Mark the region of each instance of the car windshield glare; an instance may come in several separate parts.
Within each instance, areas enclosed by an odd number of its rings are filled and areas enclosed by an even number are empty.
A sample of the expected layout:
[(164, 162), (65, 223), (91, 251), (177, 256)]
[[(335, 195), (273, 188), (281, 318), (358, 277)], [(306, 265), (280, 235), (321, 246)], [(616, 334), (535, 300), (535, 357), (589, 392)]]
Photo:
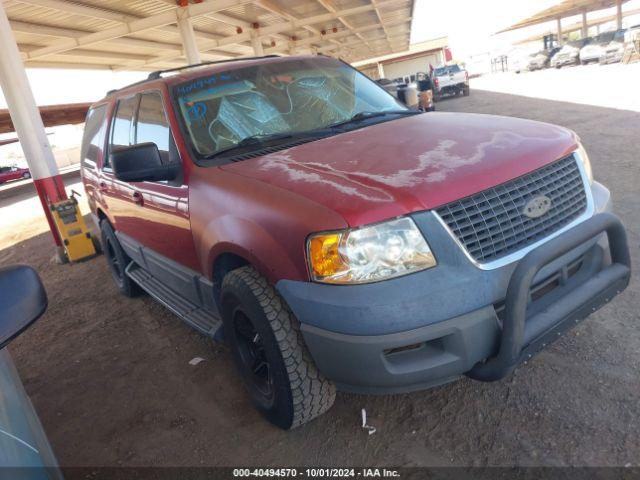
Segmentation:
[(210, 157), (237, 146), (243, 139), (281, 134), (310, 132), (347, 121), (359, 112), (377, 112), (407, 110), (374, 82), (353, 68), (337, 60), (323, 57), (312, 58), (270, 62), (216, 73), (208, 73), (175, 86), (173, 90), (186, 131), (196, 152), (203, 157)]

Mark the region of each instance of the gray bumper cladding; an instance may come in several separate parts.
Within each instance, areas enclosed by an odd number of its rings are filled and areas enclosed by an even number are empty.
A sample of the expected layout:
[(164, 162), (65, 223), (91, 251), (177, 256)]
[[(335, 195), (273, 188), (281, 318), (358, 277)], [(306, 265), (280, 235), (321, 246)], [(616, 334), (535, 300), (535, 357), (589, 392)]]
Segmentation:
[[(622, 291), (629, 283), (631, 267), (626, 235), (624, 228), (619, 219), (610, 213), (601, 213), (528, 253), (520, 262), (513, 273), (507, 289), (505, 313), (500, 340), (500, 345), (497, 355), (477, 365), (467, 373), (468, 377), (484, 381), (498, 380), (511, 372), (520, 362), (529, 358), (574, 325), (578, 323)], [(543, 310), (527, 318), (527, 310), (531, 285), (536, 275), (545, 265), (603, 232), (607, 234), (612, 263), (599, 272), (568, 295), (560, 298)]]

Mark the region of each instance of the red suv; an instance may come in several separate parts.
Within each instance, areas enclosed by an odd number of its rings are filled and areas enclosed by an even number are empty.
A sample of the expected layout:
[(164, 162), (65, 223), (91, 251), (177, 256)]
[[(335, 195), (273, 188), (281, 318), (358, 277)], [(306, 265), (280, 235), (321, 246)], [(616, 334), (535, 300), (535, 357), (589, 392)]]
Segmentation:
[(25, 168), (21, 168), (14, 166), (0, 166), (0, 184), (10, 181), (20, 179), (25, 179), (32, 178), (29, 169)]
[(624, 227), (610, 212), (610, 192), (592, 178), (590, 162), (575, 133), (557, 126), (514, 118), (470, 114), (422, 113), (407, 109), (366, 76), (338, 60), (322, 56), (249, 58), (153, 73), (147, 80), (113, 92), (92, 106), (87, 117), (82, 152), (82, 176), (94, 217), (101, 230), (104, 252), (117, 287), (128, 297), (144, 290), (200, 332), (228, 344), (254, 404), (273, 423), (285, 429), (305, 423), (331, 407), (337, 389), (369, 393), (401, 392), (433, 387), (464, 375), (486, 381), (499, 379), (626, 288), (631, 266)]

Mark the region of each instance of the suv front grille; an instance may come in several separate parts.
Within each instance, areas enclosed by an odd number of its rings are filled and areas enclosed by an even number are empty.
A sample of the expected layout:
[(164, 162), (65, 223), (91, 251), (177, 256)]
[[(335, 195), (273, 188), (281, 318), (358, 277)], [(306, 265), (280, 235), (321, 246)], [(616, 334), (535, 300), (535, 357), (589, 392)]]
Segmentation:
[[(575, 157), (571, 155), (516, 179), (438, 208), (436, 212), (448, 226), (473, 258), (479, 262), (486, 262), (498, 259), (528, 246), (558, 230), (571, 222), (578, 217), (587, 209), (587, 199), (581, 173)], [(551, 206), (548, 212), (537, 218), (531, 218), (525, 215), (523, 209), (530, 200), (543, 195), (551, 199)]]

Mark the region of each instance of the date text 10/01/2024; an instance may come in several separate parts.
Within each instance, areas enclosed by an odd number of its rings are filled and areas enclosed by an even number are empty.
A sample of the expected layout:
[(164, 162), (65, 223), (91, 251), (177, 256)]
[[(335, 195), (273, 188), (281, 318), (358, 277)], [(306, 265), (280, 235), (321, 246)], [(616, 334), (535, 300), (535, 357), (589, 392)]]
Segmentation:
[(298, 470), (294, 468), (269, 468), (265, 469), (258, 468), (254, 469), (233, 469), (233, 476), (238, 478), (245, 477), (267, 478), (271, 477), (290, 478), (302, 477), (315, 478), (399, 478), (400, 474), (398, 470), (382, 468), (362, 468), (358, 469), (350, 468), (307, 468)]

